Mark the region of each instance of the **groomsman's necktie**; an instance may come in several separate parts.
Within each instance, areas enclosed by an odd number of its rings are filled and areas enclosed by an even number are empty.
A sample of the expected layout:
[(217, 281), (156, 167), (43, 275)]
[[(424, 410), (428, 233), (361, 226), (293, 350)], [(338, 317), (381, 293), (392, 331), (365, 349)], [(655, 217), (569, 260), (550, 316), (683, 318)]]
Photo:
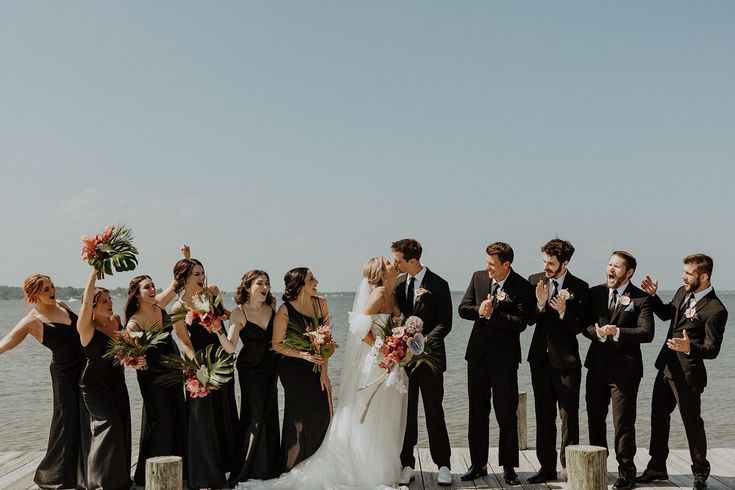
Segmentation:
[(552, 280), (552, 281), (554, 288), (551, 296), (551, 300), (553, 300), (558, 294), (558, 281), (554, 280)]
[(497, 295), (498, 290), (500, 289), (500, 285), (498, 282), (494, 282), (492, 287), (492, 291), (491, 293), (493, 297), (496, 297)]
[(407, 292), (406, 298), (411, 311), (413, 311), (414, 307), (414, 295), (415, 297), (414, 287), (415, 277), (412, 276), (411, 278), (410, 276)]
[(679, 314), (680, 317), (685, 314), (686, 310), (692, 306), (690, 304), (694, 298), (694, 293), (692, 292), (687, 295), (680, 305)]
[(613, 314), (617, 305), (617, 289), (613, 289), (612, 294), (612, 296), (609, 305), (609, 314), (611, 318)]

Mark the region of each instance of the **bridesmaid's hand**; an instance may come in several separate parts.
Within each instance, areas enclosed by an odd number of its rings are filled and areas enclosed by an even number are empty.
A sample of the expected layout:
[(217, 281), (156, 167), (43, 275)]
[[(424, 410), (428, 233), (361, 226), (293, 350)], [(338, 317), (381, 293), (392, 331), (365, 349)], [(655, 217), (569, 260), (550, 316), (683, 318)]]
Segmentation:
[(180, 250), (182, 254), (185, 259), (189, 259), (191, 255), (190, 248), (187, 244), (181, 246)]
[(323, 366), (324, 362), (324, 358), (320, 355), (316, 354), (310, 354), (306, 352), (302, 351), (299, 353), (299, 357), (309, 362), (311, 362), (319, 366)]
[(139, 370), (145, 370), (148, 368), (147, 363), (145, 356), (140, 356), (135, 359), (137, 359), (137, 363), (134, 369)]

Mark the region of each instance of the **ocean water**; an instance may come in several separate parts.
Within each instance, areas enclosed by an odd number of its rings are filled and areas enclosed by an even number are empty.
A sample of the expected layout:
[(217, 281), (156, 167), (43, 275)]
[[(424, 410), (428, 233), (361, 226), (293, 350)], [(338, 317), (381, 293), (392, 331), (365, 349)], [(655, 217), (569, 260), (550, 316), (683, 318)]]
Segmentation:
[[(20, 346), (0, 356), (0, 450), (45, 450), (52, 408), (52, 398), (49, 372), (50, 352), (30, 335)], [(732, 331), (733, 321), (731, 313), (719, 358), (707, 362), (709, 383), (702, 397), (702, 407), (709, 447), (735, 447), (735, 335)], [(444, 409), (451, 443), (454, 447), (467, 446), (467, 422), (468, 418), (465, 351), (471, 329), (471, 322), (460, 319), (455, 310), (463, 294), (455, 291), (452, 298), (455, 313), (452, 331), (446, 339), (448, 368), (444, 381), (445, 390)], [(636, 436), (638, 447), (648, 447), (650, 431), (650, 405), (653, 380), (656, 374), (653, 363), (666, 335), (668, 324), (657, 319), (655, 341), (643, 345), (644, 375), (639, 392)], [(529, 367), (525, 360), (532, 335), (532, 326), (520, 335), (524, 360), (519, 369), (519, 389), (528, 393), (528, 444), (533, 447), (535, 439), (535, 423), (533, 411), (533, 397)], [(343, 344), (347, 331), (347, 314), (353, 303), (353, 293), (326, 293), (332, 315), (336, 340)], [(5, 335), (28, 311), (28, 307), (22, 300), (1, 300), (0, 305), (0, 337)], [(141, 400), (134, 372), (128, 368), (126, 375), (133, 417), (133, 443), (137, 446), (141, 415)], [(672, 414), (671, 448), (687, 448), (686, 440), (679, 413)], [(340, 377), (340, 368), (343, 362), (342, 353), (339, 348), (330, 362), (330, 373), (336, 393)], [(587, 443), (587, 421), (584, 406), (584, 383), (583, 379), (580, 412), (581, 443)], [(719, 295), (730, 312), (735, 312), (735, 293), (724, 293)], [(420, 414), (419, 446), (428, 446), (424, 420)], [(491, 413), (491, 446), (497, 446), (497, 425)], [(580, 348), (585, 354), (590, 341), (580, 335)], [(121, 312), (124, 298), (116, 298), (114, 311)], [(609, 441), (612, 441), (612, 420), (608, 416)], [(68, 304), (75, 312), (80, 305), (77, 301)], [(661, 292), (665, 300), (671, 297), (672, 292)], [(279, 385), (281, 404), (282, 409), (282, 392)]]

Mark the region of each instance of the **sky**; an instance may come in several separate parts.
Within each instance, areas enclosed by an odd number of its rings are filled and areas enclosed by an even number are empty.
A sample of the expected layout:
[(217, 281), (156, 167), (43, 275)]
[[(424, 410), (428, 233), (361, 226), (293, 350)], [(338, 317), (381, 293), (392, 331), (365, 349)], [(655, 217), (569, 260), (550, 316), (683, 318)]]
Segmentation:
[(83, 286), (89, 271), (80, 256), (82, 235), (99, 232), (105, 225), (125, 223), (133, 229), (140, 262), (136, 273), (119, 273), (103, 281), (109, 287), (125, 286), (134, 274), (149, 273), (160, 287), (169, 283), (180, 244), (190, 244), (193, 255), (203, 261), (211, 283), (232, 291), (245, 271), (255, 268), (269, 271), (275, 291), (283, 290), (282, 275), (294, 266), (311, 267), (323, 291), (351, 291), (358, 285), (362, 264), (370, 257), (390, 254), (390, 242), (409, 236), (424, 246), (423, 263), (447, 279), (453, 290), (465, 290), (472, 272), (483, 268), (487, 243), (505, 240), (515, 249), (514, 269), (526, 276), (541, 269), (540, 245), (557, 236), (571, 241), (577, 249), (569, 269), (592, 284), (602, 283), (611, 250), (626, 249), (639, 259), (634, 283), (650, 273), (666, 290), (679, 287), (683, 256), (698, 251), (714, 257), (713, 285), (719, 290), (735, 290), (735, 229), (732, 221), (735, 143), (735, 2), (659, 1), (480, 2), (400, 1), (343, 2), (333, 1), (191, 2), (44, 2), (2, 1), (0, 10), (0, 284), (19, 285), (33, 271), (51, 275), (57, 285)]

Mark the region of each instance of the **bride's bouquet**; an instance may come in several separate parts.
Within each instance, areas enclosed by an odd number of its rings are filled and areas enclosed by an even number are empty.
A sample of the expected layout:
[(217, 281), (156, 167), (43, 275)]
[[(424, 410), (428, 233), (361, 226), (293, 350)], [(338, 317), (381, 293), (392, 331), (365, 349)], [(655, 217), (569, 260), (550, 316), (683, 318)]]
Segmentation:
[(108, 226), (100, 233), (83, 237), (82, 258), (97, 271), (97, 278), (102, 279), (106, 275), (112, 275), (113, 269), (117, 272), (121, 272), (134, 270), (138, 263), (137, 256), (138, 252), (132, 242), (133, 238), (131, 230), (122, 225), (117, 227), (113, 226)]
[[(289, 320), (283, 341), (283, 344), (290, 348), (300, 351), (306, 352), (313, 355), (320, 355), (325, 359), (330, 358), (339, 346), (333, 338), (331, 328), (331, 318), (328, 316), (321, 321), (317, 307), (317, 303), (315, 300), (312, 305), (313, 307), (313, 314), (310, 325), (306, 325), (306, 331), (304, 332), (299, 324)], [(321, 372), (321, 365), (314, 364), (314, 372)]]
[(432, 341), (422, 334), (423, 322), (418, 316), (411, 316), (404, 320), (400, 317), (389, 316), (381, 323), (375, 323), (381, 328), (375, 336), (375, 341), (371, 350), (371, 354), (384, 373), (374, 380), (357, 389), (361, 391), (377, 385), (367, 402), (359, 423), (363, 423), (373, 399), (382, 386), (393, 387), (401, 393), (407, 393), (407, 388), (400, 377), (400, 368), (417, 367), (422, 364), (426, 364), (432, 371), (437, 371), (438, 358), (433, 349)]
[(217, 314), (217, 309), (222, 302), (224, 294), (221, 290), (216, 296), (206, 285), (200, 293), (192, 296), (193, 309), (184, 311), (171, 316), (171, 322), (176, 323), (183, 319), (187, 325), (191, 326), (196, 320), (210, 333), (222, 329), (222, 321), (228, 318), (224, 315)]
[(103, 357), (106, 358), (112, 358), (116, 364), (120, 364), (137, 369), (147, 369), (146, 366), (140, 367), (141, 361), (148, 349), (155, 346), (163, 341), (169, 336), (169, 332), (164, 332), (159, 329), (152, 328), (146, 331), (130, 331), (123, 330), (116, 332), (114, 336), (108, 343), (108, 348)]
[(174, 386), (181, 382), (183, 377), (184, 385), (191, 398), (205, 397), (211, 392), (219, 389), (234, 377), (235, 355), (228, 354), (222, 347), (218, 347), (213, 355), (212, 350), (215, 345), (210, 344), (201, 350), (197, 351), (193, 359), (189, 360), (175, 354), (167, 354), (161, 357), (161, 363), (169, 370), (157, 378), (157, 382), (165, 386)]

